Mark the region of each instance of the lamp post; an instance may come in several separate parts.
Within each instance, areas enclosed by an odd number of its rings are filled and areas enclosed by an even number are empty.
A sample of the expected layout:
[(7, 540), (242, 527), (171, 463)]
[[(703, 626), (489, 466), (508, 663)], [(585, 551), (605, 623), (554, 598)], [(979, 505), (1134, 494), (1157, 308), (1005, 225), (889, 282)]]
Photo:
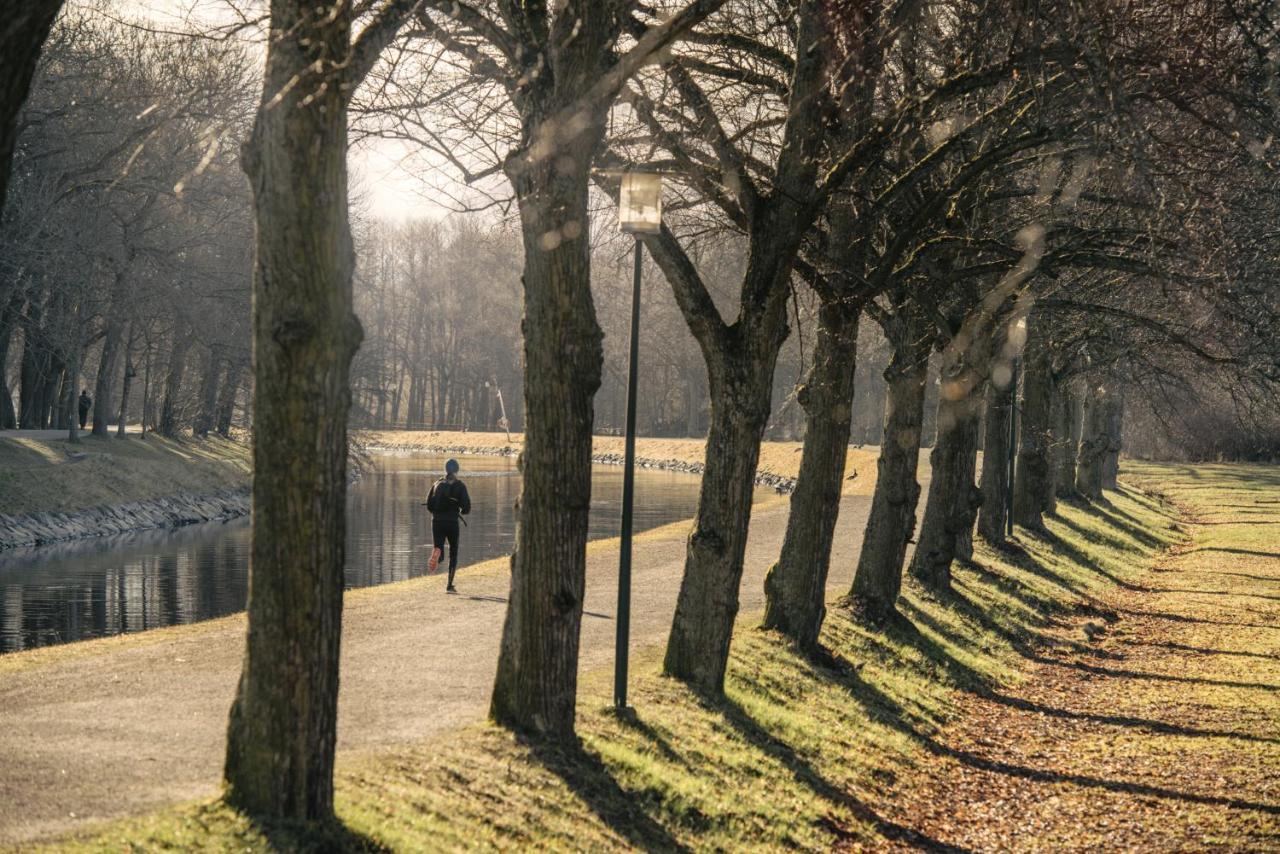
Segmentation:
[(655, 173), (632, 171), (622, 175), (619, 203), (619, 219), (622, 231), (635, 236), (624, 452), (624, 474), (621, 517), (618, 606), (617, 610), (614, 703), (619, 712), (626, 711), (630, 608), (635, 446), (641, 294), (642, 246), (640, 235), (658, 233), (661, 229), (661, 176)]

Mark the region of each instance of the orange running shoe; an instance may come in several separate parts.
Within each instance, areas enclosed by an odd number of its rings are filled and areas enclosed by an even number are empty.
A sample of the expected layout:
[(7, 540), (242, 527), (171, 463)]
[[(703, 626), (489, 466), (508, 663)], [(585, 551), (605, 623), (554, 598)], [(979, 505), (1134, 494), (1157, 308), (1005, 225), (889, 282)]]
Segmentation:
[(433, 548), (431, 556), (428, 562), (428, 573), (435, 573), (444, 551), (440, 548)]

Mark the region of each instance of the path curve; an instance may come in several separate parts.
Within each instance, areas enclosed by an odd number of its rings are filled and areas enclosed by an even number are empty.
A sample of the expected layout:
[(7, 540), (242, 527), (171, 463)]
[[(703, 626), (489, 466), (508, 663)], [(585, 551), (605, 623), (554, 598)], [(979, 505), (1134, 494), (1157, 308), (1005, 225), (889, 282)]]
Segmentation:
[[(242, 615), (198, 624), (0, 657), (0, 843), (16, 843), (68, 833), (92, 822), (150, 811), (171, 803), (214, 795), (219, 787), (227, 715), (242, 662), (244, 619)], [(338, 735), (340, 756), (378, 752), (474, 721), (484, 714), (494, 674), (509, 581), (506, 558), (461, 571), (458, 596), (446, 596), (440, 576), (349, 592), (345, 608)], [(664, 642), (674, 612), (689, 522), (641, 534), (636, 541), (632, 625), (635, 646)], [(586, 671), (612, 663), (617, 560), (616, 541), (590, 543), (581, 664)], [(743, 614), (763, 609), (763, 578), (780, 549), (789, 504), (772, 498), (756, 508), (751, 525), (742, 590)], [(831, 593), (847, 591), (870, 504), (869, 497), (849, 495), (842, 502), (829, 586)]]

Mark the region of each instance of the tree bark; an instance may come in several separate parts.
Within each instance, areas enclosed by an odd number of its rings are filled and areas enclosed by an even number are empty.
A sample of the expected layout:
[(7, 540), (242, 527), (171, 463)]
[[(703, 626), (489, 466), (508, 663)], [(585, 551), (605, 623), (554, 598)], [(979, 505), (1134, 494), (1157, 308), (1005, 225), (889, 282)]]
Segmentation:
[(170, 353), (169, 365), (166, 377), (159, 421), (157, 432), (168, 438), (177, 438), (180, 429), (177, 409), (186, 368), (186, 362), (191, 343), (190, 329), (184, 320), (177, 325)]
[(4, 207), (18, 131), (17, 120), (23, 105), (26, 101), (42, 48), (56, 17), (63, 4), (63, 0), (22, 0), (6, 6), (4, 25), (0, 29), (0, 211)]
[(511, 175), (519, 201), (525, 250), (524, 295), (525, 408), (527, 420), (520, 465), (523, 477), (509, 601), (490, 711), (493, 720), (510, 728), (553, 738), (569, 738), (574, 730), (580, 625), (585, 591), (585, 555), (591, 487), (593, 397), (600, 384), (603, 363), (602, 334), (596, 320), (590, 288), (590, 250), (588, 236), (588, 188), (595, 149), (603, 134), (603, 113), (593, 113), (585, 128), (562, 152), (527, 163)]
[(931, 458), (931, 479), (925, 512), (909, 572), (926, 588), (939, 593), (949, 592), (951, 585), (951, 566), (955, 559), (963, 556), (964, 540), (971, 535), (982, 493), (975, 485), (975, 467), (980, 415), (981, 388), (969, 386), (972, 378), (957, 377), (944, 366), (938, 409), (938, 436)]
[(1005, 544), (1008, 515), (1010, 433), (1017, 389), (1011, 381), (1002, 389), (992, 382), (987, 385), (985, 408), (985, 424), (981, 481), (982, 502), (978, 517), (978, 531), (987, 542), (997, 545)]
[(219, 397), (217, 409), (216, 432), (225, 438), (229, 438), (233, 420), (235, 404), (239, 389), (240, 381), (243, 368), (237, 360), (228, 365), (222, 388)]
[(878, 461), (878, 475), (873, 495), (871, 509), (850, 594), (855, 610), (874, 621), (880, 622), (892, 615), (900, 592), (906, 549), (915, 528), (916, 514), (921, 488), (917, 479), (928, 371), (929, 342), (921, 336), (917, 325), (909, 323), (905, 335), (894, 336), (891, 360), (884, 374), (886, 382), (884, 426)]
[(1044, 529), (1043, 514), (1056, 510), (1052, 467), (1054, 378), (1050, 354), (1038, 318), (1032, 315), (1024, 373), (1022, 416), (1014, 498), (1014, 522), (1037, 531)]
[(1102, 498), (1103, 482), (1103, 458), (1107, 449), (1106, 428), (1106, 412), (1102, 388), (1090, 387), (1084, 395), (1081, 437), (1077, 457), (1075, 486), (1077, 493), (1088, 500), (1093, 501)]
[(253, 318), (255, 405), (253, 412), (253, 522), (246, 654), (229, 724), (225, 772), (227, 801), (248, 813), (298, 820), (328, 820), (332, 813), (345, 534), (347, 442), (350, 364), (363, 334), (352, 308), (353, 247), (348, 214), (347, 145), (347, 100), (352, 83), (341, 73), (350, 58), (351, 4), (324, 5), (273, 0), (262, 101), (242, 159), (252, 188), (256, 230)]
[(740, 343), (722, 358), (710, 360), (709, 368), (712, 410), (695, 526), (688, 539), (685, 569), (664, 662), (664, 671), (708, 696), (721, 693), (723, 686), (734, 621), (738, 612), (740, 586), (760, 444), (768, 419), (777, 347), (745, 352)]
[(1124, 404), (1123, 395), (1117, 390), (1111, 389), (1105, 398), (1104, 407), (1104, 434), (1105, 446), (1102, 465), (1102, 484), (1104, 489), (1113, 490), (1118, 489), (1119, 456), (1123, 446), (1123, 426)]
[(1064, 380), (1055, 377), (1055, 393), (1053, 403), (1053, 435), (1054, 484), (1055, 498), (1066, 499), (1076, 495), (1075, 485), (1079, 414), (1075, 396)]
[(93, 416), (92, 421), (92, 436), (106, 436), (108, 432), (108, 422), (115, 409), (113, 402), (116, 372), (118, 368), (120, 348), (124, 331), (123, 324), (119, 319), (113, 318), (108, 322), (95, 384)]
[(847, 299), (824, 300), (821, 308), (812, 365), (803, 386), (797, 392), (797, 399), (807, 415), (802, 456), (780, 557), (765, 579), (766, 609), (763, 627), (778, 630), (806, 649), (815, 649), (825, 614), (825, 596), (831, 549), (838, 514), (852, 419), (860, 301)]
[(20, 294), (16, 291), (0, 304), (0, 429), (13, 429), (17, 427), (17, 413), (14, 408), (11, 391), (8, 384), (7, 359), (11, 341), (12, 332), (15, 327), (22, 300)]
[(121, 396), (117, 429), (117, 438), (124, 438), (127, 434), (127, 427), (130, 396), (132, 388), (132, 382), (136, 374), (136, 370), (133, 359), (135, 336), (134, 331), (135, 327), (132, 323), (125, 338), (125, 367), (122, 381)]
[(218, 390), (219, 386), (218, 381), (222, 372), (222, 346), (215, 344), (209, 347), (208, 358), (199, 393), (199, 410), (193, 428), (193, 435), (200, 438), (207, 437), (215, 422)]

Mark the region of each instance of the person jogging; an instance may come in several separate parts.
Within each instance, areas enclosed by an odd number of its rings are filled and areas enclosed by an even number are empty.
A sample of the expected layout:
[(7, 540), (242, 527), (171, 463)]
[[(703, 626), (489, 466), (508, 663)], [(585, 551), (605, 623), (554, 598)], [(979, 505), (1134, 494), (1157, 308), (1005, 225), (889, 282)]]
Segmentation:
[(458, 562), (458, 550), (460, 531), (460, 518), (470, 513), (471, 503), (465, 483), (456, 477), (460, 466), (456, 460), (450, 458), (445, 465), (446, 475), (432, 486), (426, 503), (432, 517), (433, 550), (428, 565), (428, 572), (434, 572), (443, 556), (443, 548), (447, 541), (449, 548), (449, 563), (447, 592), (456, 592), (454, 578)]
[(92, 399), (87, 388), (83, 389), (78, 401), (78, 406), (79, 426), (81, 430), (85, 430), (92, 403)]

